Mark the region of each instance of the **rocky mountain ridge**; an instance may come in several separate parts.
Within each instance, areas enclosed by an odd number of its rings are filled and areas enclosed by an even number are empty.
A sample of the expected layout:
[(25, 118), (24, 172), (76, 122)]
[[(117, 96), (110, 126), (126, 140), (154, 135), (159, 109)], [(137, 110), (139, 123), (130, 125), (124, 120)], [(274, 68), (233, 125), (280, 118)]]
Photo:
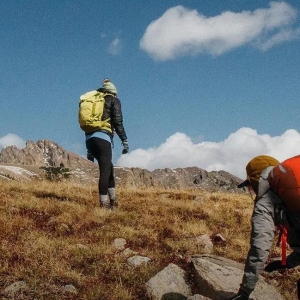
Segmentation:
[(69, 168), (86, 167), (91, 164), (89, 161), (80, 156), (68, 151), (64, 149), (56, 143), (49, 140), (40, 140), (36, 142), (36, 143), (30, 140), (26, 142), (26, 146), (24, 149), (20, 149), (15, 146), (10, 146), (3, 148), (0, 154), (0, 164), (28, 165), (41, 166), (47, 166), (56, 167), (63, 166)]
[[(97, 183), (99, 175), (98, 165), (78, 155), (64, 149), (56, 143), (49, 140), (40, 140), (36, 142), (31, 141), (27, 141), (25, 149), (20, 149), (15, 146), (10, 146), (3, 148), (0, 154), (0, 178), (23, 180), (29, 180), (35, 177), (39, 177), (42, 172), (40, 167), (69, 168), (71, 180), (83, 183), (93, 182)], [(209, 172), (203, 169), (196, 167), (179, 168), (173, 169), (168, 168), (151, 171), (145, 169), (135, 168), (131, 168), (115, 167), (115, 172), (117, 184), (129, 188), (147, 188), (151, 187), (155, 188), (174, 189), (200, 189), (212, 192), (222, 191), (223, 192), (241, 192), (236, 186), (243, 180), (225, 171), (213, 171)]]

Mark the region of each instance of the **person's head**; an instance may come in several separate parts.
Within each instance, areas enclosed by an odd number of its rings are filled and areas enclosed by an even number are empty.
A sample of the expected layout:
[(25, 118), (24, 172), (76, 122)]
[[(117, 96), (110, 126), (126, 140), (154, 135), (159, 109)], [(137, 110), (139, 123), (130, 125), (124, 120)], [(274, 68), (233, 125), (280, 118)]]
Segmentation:
[(115, 95), (116, 97), (117, 95), (117, 90), (115, 86), (110, 80), (111, 79), (107, 79), (107, 78), (103, 80), (103, 84), (102, 88), (111, 93)]
[(261, 156), (257, 156), (250, 160), (246, 166), (246, 170), (247, 178), (245, 181), (238, 185), (239, 188), (247, 186), (251, 187), (257, 196), (258, 190), (259, 179), (263, 170), (270, 166), (275, 166), (279, 164), (278, 160), (270, 156), (264, 155), (259, 155)]

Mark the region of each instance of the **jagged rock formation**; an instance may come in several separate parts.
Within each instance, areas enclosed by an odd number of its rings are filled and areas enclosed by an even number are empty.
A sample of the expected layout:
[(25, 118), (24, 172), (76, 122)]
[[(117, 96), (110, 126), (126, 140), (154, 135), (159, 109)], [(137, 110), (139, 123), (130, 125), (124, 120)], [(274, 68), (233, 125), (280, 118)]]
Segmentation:
[(157, 169), (151, 172), (145, 169), (133, 168), (115, 168), (116, 178), (122, 186), (133, 187), (156, 187), (168, 189), (168, 188), (177, 189), (187, 188), (200, 189), (212, 192), (221, 191), (227, 191), (234, 192), (238, 190), (236, 186), (242, 181), (238, 177), (234, 176), (227, 172), (223, 171), (213, 171), (209, 172), (203, 169), (195, 167), (190, 167), (186, 168), (181, 168), (171, 169), (167, 168), (163, 169)]
[[(53, 167), (57, 167), (62, 166), (71, 170), (71, 178), (76, 181), (81, 182), (92, 182), (96, 183), (98, 180), (99, 173), (97, 164), (93, 163), (82, 157), (64, 149), (54, 142), (47, 140), (40, 140), (35, 143), (32, 141), (27, 141), (25, 149), (20, 149), (15, 146), (10, 146), (3, 149), (0, 154), (0, 176), (21, 180), (33, 178), (34, 173), (40, 173), (38, 168), (42, 166)], [(145, 188), (152, 187), (168, 189), (184, 189), (188, 188), (199, 189), (214, 192), (218, 191), (227, 192), (241, 192), (236, 187), (242, 180), (224, 171), (213, 171), (209, 172), (203, 169), (195, 167), (171, 169), (169, 168), (155, 170), (151, 172), (144, 169), (115, 167), (116, 180), (118, 185), (130, 188)], [(18, 175), (16, 171), (16, 166), (18, 169)], [(24, 169), (22, 173), (20, 167)]]
[(75, 154), (64, 149), (57, 144), (51, 141), (47, 140), (40, 140), (35, 143), (32, 141), (27, 141), (25, 149), (20, 149), (15, 146), (9, 146), (3, 149), (0, 154), (0, 164), (6, 164), (29, 165), (48, 166), (57, 167), (62, 166), (70, 168), (86, 167), (90, 166), (91, 162)]

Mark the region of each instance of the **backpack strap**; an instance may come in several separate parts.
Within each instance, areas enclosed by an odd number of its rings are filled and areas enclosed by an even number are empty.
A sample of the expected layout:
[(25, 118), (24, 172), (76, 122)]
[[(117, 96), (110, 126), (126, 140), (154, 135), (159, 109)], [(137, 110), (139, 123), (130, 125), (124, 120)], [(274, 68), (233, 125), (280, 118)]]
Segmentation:
[(102, 92), (104, 95), (104, 97), (108, 95), (113, 96), (111, 97), (115, 97), (117, 96), (113, 94), (108, 92)]

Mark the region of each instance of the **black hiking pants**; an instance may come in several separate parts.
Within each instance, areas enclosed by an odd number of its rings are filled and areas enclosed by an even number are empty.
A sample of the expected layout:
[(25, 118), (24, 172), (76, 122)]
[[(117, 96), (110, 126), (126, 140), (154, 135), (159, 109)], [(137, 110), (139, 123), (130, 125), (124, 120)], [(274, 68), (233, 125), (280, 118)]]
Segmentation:
[(95, 157), (97, 161), (99, 166), (99, 170), (100, 174), (98, 187), (100, 195), (107, 195), (108, 191), (108, 188), (114, 188), (115, 184), (114, 169), (112, 161), (112, 150), (111, 143), (103, 139), (95, 137), (92, 137), (86, 141), (86, 146), (89, 152)]

